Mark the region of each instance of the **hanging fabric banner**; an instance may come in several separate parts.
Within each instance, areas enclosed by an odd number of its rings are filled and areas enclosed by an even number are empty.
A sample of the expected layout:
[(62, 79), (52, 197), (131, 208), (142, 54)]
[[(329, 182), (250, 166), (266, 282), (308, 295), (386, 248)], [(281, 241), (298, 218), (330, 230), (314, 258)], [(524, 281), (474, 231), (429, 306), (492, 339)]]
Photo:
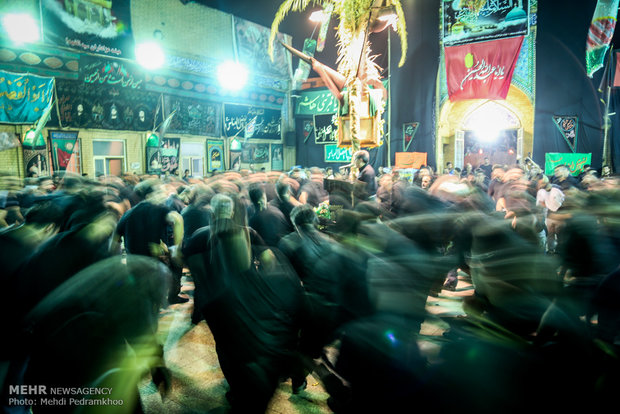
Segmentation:
[(566, 141), (573, 153), (576, 151), (577, 143), (578, 120), (578, 116), (553, 116), (553, 121), (563, 137)]
[(249, 66), (252, 65), (252, 71), (268, 75), (288, 78), (292, 72), (292, 57), (279, 42), (280, 41), (289, 45), (293, 43), (290, 35), (278, 33), (277, 40), (274, 45), (274, 56), (273, 61), (267, 52), (268, 48), (270, 33), (270, 29), (255, 23), (233, 16), (234, 35), (236, 40), (236, 46), (239, 61)]
[(131, 29), (131, 12), (130, 1), (110, 0), (86, 1), (41, 0), (41, 8), (43, 19), (43, 34), (46, 42), (65, 47), (77, 49), (83, 52), (126, 58), (134, 58), (134, 41)]
[(314, 121), (308, 120), (304, 120), (303, 123), (303, 129), (304, 143), (306, 143), (306, 142), (314, 132)]
[(242, 132), (250, 138), (265, 139), (281, 139), (281, 128), (282, 118), (280, 110), (256, 107), (247, 105), (224, 104), (224, 132), (227, 137), (232, 137), (237, 135)]
[(50, 131), (50, 138), (53, 151), (52, 154), (54, 169), (58, 171), (62, 171), (66, 170), (71, 159), (78, 137), (78, 132), (54, 131)]
[(545, 174), (550, 176), (554, 174), (555, 167), (559, 165), (567, 165), (573, 176), (577, 176), (583, 169), (585, 165), (590, 165), (591, 163), (592, 153), (545, 153)]
[(329, 3), (323, 10), (323, 15), (324, 19), (319, 30), (318, 40), (316, 48), (316, 51), (321, 52), (323, 51), (325, 44), (326, 37), (334, 6), (333, 3)]
[(352, 156), (352, 152), (351, 147), (338, 147), (338, 145), (333, 145), (324, 145), (324, 162), (337, 162), (346, 163), (351, 162)]
[(513, 73), (523, 41), (523, 36), (450, 47), (445, 47), (445, 58), (449, 98), (451, 102), (467, 99), (505, 99), (511, 83)]
[(615, 28), (617, 21), (618, 8), (620, 0), (598, 0), (587, 37), (586, 46), (586, 68), (588, 77), (592, 78), (594, 72), (603, 67), (604, 58), (614, 33)]
[(43, 77), (29, 74), (22, 74), (9, 72), (0, 70), (0, 123), (8, 123), (21, 124), (33, 123), (41, 118), (44, 111), (52, 101), (54, 86), (54, 78)]
[(411, 123), (407, 123), (403, 124), (403, 151), (408, 151), (409, 147), (411, 144), (419, 126), (419, 122), (413, 122)]
[[(299, 59), (298, 67), (295, 71), (293, 79), (293, 85), (292, 89), (297, 90), (301, 89), (303, 82), (307, 80), (311, 70), (311, 65), (303, 60)], [(302, 52), (308, 56), (313, 56), (317, 48), (317, 41), (307, 37), (304, 41), (304, 46)]]
[(314, 115), (314, 126), (315, 142), (316, 144), (337, 143), (338, 139), (338, 134), (337, 119), (337, 114), (328, 114), (324, 115)]

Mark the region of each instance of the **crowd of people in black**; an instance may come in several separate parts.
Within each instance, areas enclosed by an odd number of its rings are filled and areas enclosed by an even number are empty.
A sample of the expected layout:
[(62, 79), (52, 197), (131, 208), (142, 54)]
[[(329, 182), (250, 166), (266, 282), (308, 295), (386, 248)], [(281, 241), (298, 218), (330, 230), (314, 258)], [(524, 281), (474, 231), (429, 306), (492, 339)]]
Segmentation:
[[(204, 179), (129, 175), (91, 179), (69, 174), (26, 180), (4, 175), (0, 184), (0, 240), (4, 339), (2, 349), (4, 410), (41, 412), (59, 410), (50, 406), (8, 406), (11, 386), (28, 384), (64, 387), (109, 387), (124, 404), (118, 412), (140, 412), (138, 381), (149, 374), (164, 396), (171, 377), (156, 333), (160, 309), (189, 300), (180, 294), (183, 268), (194, 283), (192, 323), (206, 322), (213, 335), (220, 365), (229, 387), (227, 398), (234, 413), (263, 413), (280, 382), (291, 379), (294, 393), (303, 392), (309, 372), (319, 379), (330, 396), (328, 404), (335, 413), (400, 412), (406, 407), (483, 412), (517, 412), (531, 408), (553, 410), (615, 406), (614, 392), (619, 385), (620, 295), (620, 180), (614, 175), (602, 177), (589, 168), (575, 178), (565, 166), (558, 166), (550, 177), (531, 162), (513, 166), (489, 165), (435, 173), (430, 166), (418, 169), (410, 183), (395, 170), (371, 170), (366, 152), (355, 156), (361, 187), (335, 186), (349, 177), (317, 168), (294, 168), (288, 172), (223, 172)], [(463, 300), (464, 317), (447, 318), (439, 356), (430, 361), (420, 349), (419, 340), (428, 297), (457, 287), (459, 273), (470, 279), (475, 292)], [(326, 356), (327, 346), (338, 351), (336, 360)], [(320, 205), (327, 206), (327, 214), (316, 214)]]

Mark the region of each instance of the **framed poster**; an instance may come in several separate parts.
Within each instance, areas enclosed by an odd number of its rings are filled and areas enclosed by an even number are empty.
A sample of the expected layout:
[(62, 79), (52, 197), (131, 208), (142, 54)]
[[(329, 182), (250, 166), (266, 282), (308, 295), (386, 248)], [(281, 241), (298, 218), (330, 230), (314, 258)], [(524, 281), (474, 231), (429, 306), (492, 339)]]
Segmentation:
[(160, 147), (154, 147), (146, 146), (146, 159), (147, 163), (146, 166), (146, 170), (147, 174), (157, 174), (157, 175), (161, 174), (161, 154)]
[(256, 144), (242, 143), (241, 162), (246, 163), (264, 163), (269, 162), (269, 144)]
[(160, 149), (161, 155), (161, 173), (169, 173), (174, 175), (178, 175), (179, 163), (179, 158), (180, 138), (164, 138)]
[(224, 146), (223, 141), (217, 140), (207, 140), (207, 172), (220, 171), (224, 171)]
[(283, 144), (271, 144), (271, 171), (283, 171)]
[(50, 131), (50, 137), (52, 148), (52, 154), (54, 169), (58, 171), (66, 171), (74, 151), (78, 138), (78, 131)]
[(230, 151), (229, 156), (229, 170), (235, 171), (239, 171), (240, 169), (241, 157), (241, 151)]
[(26, 167), (26, 177), (40, 177), (45, 176), (50, 174), (48, 162), (46, 152), (47, 154), (47, 149), (30, 149), (22, 147), (23, 151), (23, 155), (24, 163)]

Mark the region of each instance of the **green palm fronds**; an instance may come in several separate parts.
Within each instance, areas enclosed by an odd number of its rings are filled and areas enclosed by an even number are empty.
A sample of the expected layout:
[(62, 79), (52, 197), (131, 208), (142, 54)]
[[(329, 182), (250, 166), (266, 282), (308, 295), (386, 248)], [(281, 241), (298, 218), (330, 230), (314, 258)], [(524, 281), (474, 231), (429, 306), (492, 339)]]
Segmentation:
[[(343, 60), (342, 53), (345, 53), (346, 45), (346, 41), (352, 38), (352, 34), (357, 34), (366, 30), (373, 7), (376, 7), (377, 0), (287, 0), (282, 3), (277, 12), (272, 23), (268, 49), (269, 55), (273, 57), (273, 53), (274, 41), (278, 32), (279, 25), (290, 11), (302, 11), (306, 9), (310, 3), (319, 5), (324, 8), (329, 4), (334, 5), (333, 13), (340, 21), (337, 32), (339, 43), (339, 61)], [(401, 56), (398, 67), (402, 67), (406, 59), (407, 47), (407, 34), (405, 18), (400, 0), (387, 0), (385, 6), (393, 6), (398, 16), (397, 30), (401, 43)]]
[(398, 18), (397, 28), (397, 32), (399, 36), (401, 44), (401, 58), (398, 65), (399, 67), (403, 66), (406, 59), (407, 49), (408, 45), (407, 38), (407, 32), (405, 18), (404, 14), (400, 0), (392, 0), (392, 4), (395, 8)]
[(303, 11), (308, 5), (311, 1), (314, 4), (318, 3), (322, 5), (330, 2), (329, 0), (319, 1), (321, 0), (287, 0), (281, 4), (272, 23), (270, 36), (269, 43), (268, 53), (273, 59), (273, 44), (275, 39), (278, 32), (279, 25), (290, 11)]

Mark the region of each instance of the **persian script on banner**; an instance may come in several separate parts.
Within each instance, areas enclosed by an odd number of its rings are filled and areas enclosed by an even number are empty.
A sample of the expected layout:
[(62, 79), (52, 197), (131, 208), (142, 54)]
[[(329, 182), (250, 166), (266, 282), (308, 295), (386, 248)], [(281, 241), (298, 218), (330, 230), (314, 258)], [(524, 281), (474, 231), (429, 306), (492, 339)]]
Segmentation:
[(54, 86), (54, 78), (42, 77), (37, 75), (13, 73), (0, 70), (0, 122), (5, 123), (33, 123), (41, 118), (42, 115), (52, 102)]
[(448, 90), (450, 101), (455, 101), (467, 99), (506, 99), (523, 40), (523, 36), (485, 42), (445, 47), (445, 55)]

